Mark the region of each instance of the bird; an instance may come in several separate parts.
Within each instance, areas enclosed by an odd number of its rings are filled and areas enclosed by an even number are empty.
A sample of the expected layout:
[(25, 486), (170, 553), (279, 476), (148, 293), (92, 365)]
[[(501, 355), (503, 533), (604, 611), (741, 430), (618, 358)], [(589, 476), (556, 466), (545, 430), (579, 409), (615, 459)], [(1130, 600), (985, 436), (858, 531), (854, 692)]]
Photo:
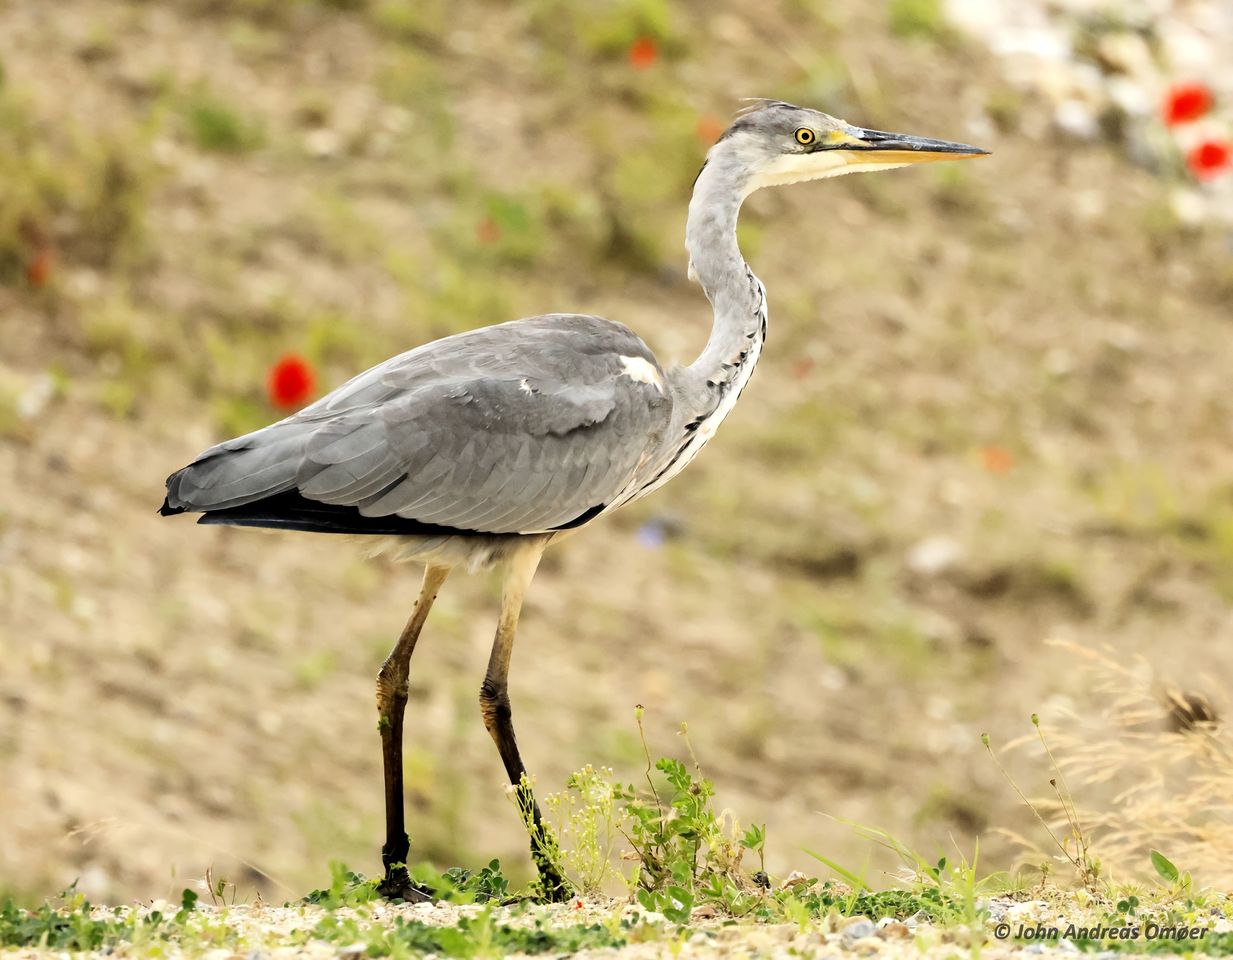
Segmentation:
[(352, 535), (424, 567), (420, 591), (409, 618), (376, 676), (376, 697), (384, 776), (385, 826), (379, 894), (413, 903), (431, 899), (431, 891), (411, 880), (407, 864), (411, 850), (404, 817), (402, 745), (410, 660), (435, 599), (452, 571), (497, 567), (503, 572), (497, 629), (479, 696), (482, 721), (494, 741), (528, 831), (541, 898), (559, 902), (573, 893), (553, 857), (553, 839), (534, 798), (515, 736), (507, 686), (514, 640), (524, 599), (546, 547), (664, 486), (695, 458), (735, 406), (763, 352), (768, 326), (767, 292), (738, 249), (736, 226), (742, 202), (759, 188), (988, 154), (976, 146), (858, 127), (818, 110), (761, 98), (744, 107), (708, 151), (692, 188), (685, 233), (689, 278), (699, 284), (714, 313), (711, 333), (699, 357), (687, 365), (662, 364), (640, 336), (622, 323), (592, 315), (556, 312), (465, 331), (413, 348), (354, 377), (307, 407), (270, 426), (211, 447), (168, 477), (161, 515), (198, 513), (200, 523)]

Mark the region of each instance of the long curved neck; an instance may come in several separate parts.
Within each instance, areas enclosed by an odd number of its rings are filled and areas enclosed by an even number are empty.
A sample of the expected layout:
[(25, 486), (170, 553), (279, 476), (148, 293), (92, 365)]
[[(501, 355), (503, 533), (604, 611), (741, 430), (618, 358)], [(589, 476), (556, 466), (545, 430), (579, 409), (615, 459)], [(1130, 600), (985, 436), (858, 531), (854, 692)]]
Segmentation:
[[(688, 369), (712, 382), (726, 382), (733, 377), (733, 365), (747, 362), (751, 355), (750, 346), (764, 337), (766, 317), (763, 288), (743, 259), (737, 243), (736, 228), (739, 210), (747, 190), (746, 182), (722, 143), (713, 149), (695, 184), (686, 227), (686, 247), (689, 253), (691, 276), (698, 280), (713, 308), (714, 320), (711, 334), (704, 351)], [(756, 350), (751, 358), (756, 362)]]
[(695, 184), (686, 229), (686, 244), (690, 257), (690, 275), (700, 283), (714, 310), (712, 333), (702, 354), (690, 365), (667, 370), (668, 390), (673, 399), (672, 419), (664, 433), (660, 449), (617, 502), (617, 506), (647, 494), (672, 478), (695, 457), (733, 408), (759, 358), (766, 333), (765, 291), (742, 257), (736, 239), (737, 216), (748, 185), (725, 141), (713, 148)]

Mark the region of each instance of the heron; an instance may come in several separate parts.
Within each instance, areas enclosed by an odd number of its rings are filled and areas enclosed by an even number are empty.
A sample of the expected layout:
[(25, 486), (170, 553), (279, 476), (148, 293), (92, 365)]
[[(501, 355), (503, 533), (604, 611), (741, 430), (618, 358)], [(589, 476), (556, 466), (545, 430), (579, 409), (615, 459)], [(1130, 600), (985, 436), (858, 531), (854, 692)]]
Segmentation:
[(713, 327), (702, 353), (690, 365), (662, 365), (641, 337), (621, 323), (588, 314), (552, 313), (474, 329), (418, 346), (360, 374), (297, 413), (262, 429), (211, 447), (167, 479), (162, 514), (200, 513), (199, 523), (355, 535), (424, 567), (420, 591), (408, 619), (376, 678), (376, 698), (384, 777), (385, 827), (381, 895), (419, 903), (432, 893), (411, 880), (404, 810), (402, 746), (410, 661), (432, 606), (452, 570), (499, 567), (503, 572), (497, 629), (479, 695), (481, 717), (497, 748), (528, 831), (542, 897), (560, 901), (572, 893), (552, 854), (551, 837), (535, 800), (514, 733), (508, 681), (515, 635), (525, 597), (546, 547), (657, 489), (687, 467), (732, 411), (761, 357), (769, 323), (765, 288), (741, 255), (735, 228), (744, 199), (758, 188), (988, 154), (972, 145), (858, 127), (825, 113), (776, 100), (759, 100), (740, 112), (708, 152), (693, 186), (685, 234), (689, 278), (699, 283), (713, 310)]

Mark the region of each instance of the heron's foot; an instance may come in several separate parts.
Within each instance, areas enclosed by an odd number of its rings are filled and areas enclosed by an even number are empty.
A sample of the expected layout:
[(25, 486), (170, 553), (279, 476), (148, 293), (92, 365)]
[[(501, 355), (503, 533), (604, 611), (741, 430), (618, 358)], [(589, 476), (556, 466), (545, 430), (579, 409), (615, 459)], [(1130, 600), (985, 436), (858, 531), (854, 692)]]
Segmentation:
[(417, 903), (430, 902), (434, 899), (432, 892), (426, 888), (412, 881), (405, 867), (393, 867), (388, 870), (386, 876), (377, 886), (377, 893), (386, 900), (401, 900), (408, 903)]

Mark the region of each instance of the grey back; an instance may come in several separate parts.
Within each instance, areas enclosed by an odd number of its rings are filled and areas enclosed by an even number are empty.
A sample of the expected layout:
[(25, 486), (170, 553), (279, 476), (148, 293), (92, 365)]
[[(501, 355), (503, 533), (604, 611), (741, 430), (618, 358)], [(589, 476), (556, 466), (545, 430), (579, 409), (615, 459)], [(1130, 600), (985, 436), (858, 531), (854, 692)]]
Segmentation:
[[(256, 432), (217, 445), (168, 479), (168, 510), (217, 511), (253, 504), (292, 491), (313, 502), (352, 508), (362, 517), (398, 517), (447, 528), (488, 533), (534, 533), (568, 526), (612, 502), (659, 445), (672, 411), (662, 372), (644, 341), (623, 325), (590, 315), (550, 314), (470, 331), (421, 346), (372, 368), (295, 415)], [(630, 377), (628, 360), (651, 366), (660, 379)]]

